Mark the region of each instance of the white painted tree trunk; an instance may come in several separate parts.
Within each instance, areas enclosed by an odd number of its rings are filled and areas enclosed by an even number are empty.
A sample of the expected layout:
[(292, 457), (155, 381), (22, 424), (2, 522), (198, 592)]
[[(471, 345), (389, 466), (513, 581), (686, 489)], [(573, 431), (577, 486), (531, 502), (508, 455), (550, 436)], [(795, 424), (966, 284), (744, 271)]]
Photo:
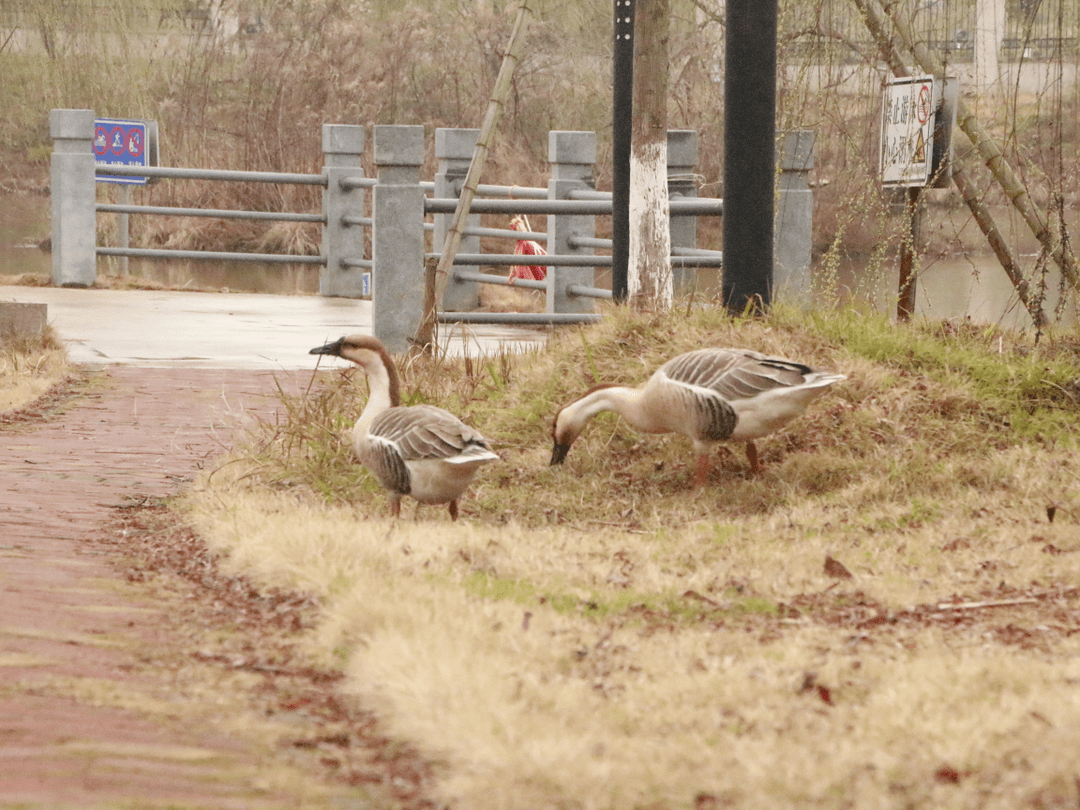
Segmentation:
[(630, 161), (629, 240), (627, 291), (630, 302), (638, 309), (669, 310), (673, 303), (673, 278), (670, 256), (670, 235), (667, 178), (667, 140), (669, 0), (638, 0), (635, 23), (634, 113)]
[(998, 54), (1004, 36), (1005, 20), (1005, 0), (976, 0), (975, 59), (975, 83), (977, 96), (991, 103), (998, 88), (1000, 73)]
[(660, 142), (633, 143), (631, 151), (629, 218), (630, 241), (629, 248), (627, 290), (630, 299), (661, 309), (671, 308), (673, 301), (673, 276), (670, 258), (671, 246), (668, 214), (667, 159), (667, 145), (665, 140)]

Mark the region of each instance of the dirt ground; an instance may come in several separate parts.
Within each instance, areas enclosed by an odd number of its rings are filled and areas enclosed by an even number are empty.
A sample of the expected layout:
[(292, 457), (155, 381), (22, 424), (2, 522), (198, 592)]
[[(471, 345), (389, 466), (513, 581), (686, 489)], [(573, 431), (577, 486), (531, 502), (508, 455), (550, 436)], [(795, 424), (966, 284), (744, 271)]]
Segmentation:
[(433, 807), (424, 795), (433, 769), (406, 747), (381, 735), (377, 716), (339, 694), (337, 674), (310, 668), (296, 649), (295, 636), (309, 623), (313, 606), (295, 594), (259, 594), (244, 581), (222, 575), (202, 544), (167, 508), (164, 500), (219, 454), (247, 413), (270, 411), (276, 403), (271, 372), (115, 368), (83, 373), (28, 409), (0, 419), (0, 808), (210, 808)]

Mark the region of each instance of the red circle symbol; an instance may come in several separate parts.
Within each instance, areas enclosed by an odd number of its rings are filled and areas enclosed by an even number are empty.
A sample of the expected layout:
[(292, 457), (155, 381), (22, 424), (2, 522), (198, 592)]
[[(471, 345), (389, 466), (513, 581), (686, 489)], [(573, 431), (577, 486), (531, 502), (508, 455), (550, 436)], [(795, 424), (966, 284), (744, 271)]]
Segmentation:
[(134, 157), (138, 157), (142, 154), (144, 147), (144, 141), (141, 131), (137, 129), (132, 129), (127, 133), (126, 148), (127, 153)]
[(923, 85), (919, 91), (918, 99), (916, 107), (917, 116), (920, 124), (925, 124), (930, 116), (932, 110), (931, 99), (931, 88), (927, 85)]
[(104, 127), (97, 126), (95, 129), (93, 144), (93, 150), (96, 155), (101, 156), (105, 154), (108, 150), (108, 134)]
[(126, 149), (126, 140), (124, 136), (123, 130), (119, 125), (112, 128), (109, 134), (108, 149), (115, 155), (119, 156), (124, 154)]

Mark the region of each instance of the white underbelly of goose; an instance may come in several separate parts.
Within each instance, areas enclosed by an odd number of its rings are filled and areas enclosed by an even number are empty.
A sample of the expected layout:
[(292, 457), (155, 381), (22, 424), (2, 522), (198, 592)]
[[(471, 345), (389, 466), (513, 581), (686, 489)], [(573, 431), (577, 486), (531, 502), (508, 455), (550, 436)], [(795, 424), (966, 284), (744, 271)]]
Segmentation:
[(475, 477), (477, 469), (492, 460), (490, 457), (455, 462), (443, 460), (420, 460), (412, 461), (407, 464), (410, 480), (410, 495), (416, 500), (424, 503), (433, 504), (445, 503), (460, 497)]

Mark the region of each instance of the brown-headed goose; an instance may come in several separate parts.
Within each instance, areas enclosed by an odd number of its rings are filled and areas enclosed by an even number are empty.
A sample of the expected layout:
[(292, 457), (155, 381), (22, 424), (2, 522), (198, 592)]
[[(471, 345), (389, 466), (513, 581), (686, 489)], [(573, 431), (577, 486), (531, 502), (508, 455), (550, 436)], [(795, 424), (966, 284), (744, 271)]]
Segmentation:
[(691, 438), (696, 456), (695, 486), (702, 485), (709, 471), (709, 445), (721, 441), (745, 441), (752, 471), (760, 469), (754, 440), (777, 430), (804, 412), (810, 402), (829, 386), (847, 378), (843, 375), (814, 370), (806, 365), (741, 349), (707, 348), (684, 353), (664, 363), (639, 389), (600, 384), (558, 411), (552, 429), (554, 444), (551, 465), (561, 464), (588, 421), (601, 411), (614, 411), (639, 430), (650, 433), (676, 432)]
[(499, 458), (482, 435), (445, 410), (429, 405), (400, 406), (400, 377), (385, 347), (373, 336), (353, 335), (310, 350), (310, 354), (332, 355), (351, 361), (363, 369), (369, 381), (369, 398), (352, 432), (353, 448), (360, 461), (390, 494), (392, 515), (400, 516), (400, 498), (408, 494), (419, 502), (432, 504), (447, 503), (452, 520), (458, 517), (458, 500), (474, 478), (480, 467)]

